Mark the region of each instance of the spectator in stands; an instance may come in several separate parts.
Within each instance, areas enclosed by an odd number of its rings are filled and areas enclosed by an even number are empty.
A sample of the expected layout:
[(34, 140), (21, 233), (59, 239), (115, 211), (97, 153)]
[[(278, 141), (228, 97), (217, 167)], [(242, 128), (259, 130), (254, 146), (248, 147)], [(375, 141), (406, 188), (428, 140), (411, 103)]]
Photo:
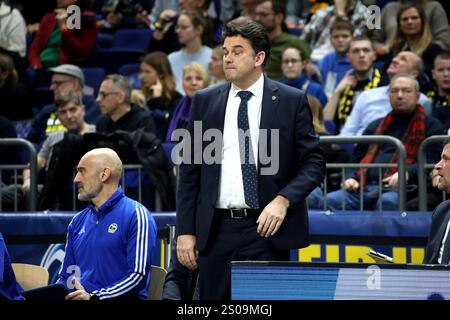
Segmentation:
[[(412, 75), (398, 74), (390, 81), (389, 94), (392, 110), (386, 117), (373, 121), (364, 131), (363, 135), (387, 135), (400, 139), (407, 152), (406, 163), (406, 181), (410, 184), (417, 184), (417, 156), (420, 143), (428, 137), (442, 133), (440, 121), (426, 115), (424, 109), (419, 102), (420, 93), (417, 80)], [(344, 190), (335, 191), (327, 194), (328, 208), (335, 211), (344, 209), (343, 202), (345, 198), (345, 210), (360, 210), (360, 194), (359, 189), (363, 187), (363, 207), (370, 210), (397, 210), (398, 204), (398, 189), (399, 175), (396, 168), (389, 168), (382, 174), (383, 189), (379, 191), (379, 174), (378, 169), (364, 169), (347, 171), (347, 177), (342, 186)], [(398, 163), (399, 156), (394, 146), (388, 145), (382, 147), (378, 144), (374, 143), (369, 145), (365, 144), (357, 144), (351, 162), (360, 164), (375, 163)], [(440, 152), (430, 147), (428, 157), (432, 161), (437, 161)], [(317, 199), (309, 203), (319, 209), (323, 206), (323, 199)], [(359, 185), (361, 176), (363, 184)]]
[(31, 96), (29, 90), (25, 85), (18, 82), (19, 81), (18, 74), (15, 67), (13, 59), (10, 56), (0, 53), (0, 99), (1, 103), (0, 110), (0, 114), (12, 121), (30, 119), (33, 117)]
[[(16, 165), (20, 162), (19, 157), (18, 148), (11, 146), (0, 146), (0, 155), (1, 153), (0, 161), (0, 165)], [(8, 119), (0, 114), (0, 139), (7, 138), (17, 138), (16, 130), (13, 123)], [(0, 170), (0, 187), (12, 183), (14, 178), (15, 173), (11, 170)]]
[(182, 98), (172, 116), (168, 129), (165, 142), (172, 142), (172, 134), (175, 129), (186, 128), (187, 126), (190, 115), (192, 98), (198, 90), (208, 87), (209, 81), (207, 70), (200, 64), (196, 62), (191, 62), (183, 68), (183, 87), (186, 93), (186, 96)]
[(325, 120), (331, 120), (335, 122), (336, 133), (339, 133), (341, 128), (345, 123), (353, 108), (354, 104), (361, 92), (379, 87), (381, 76), (380, 71), (372, 66), (376, 57), (374, 48), (370, 39), (365, 36), (359, 36), (351, 39), (349, 50), (347, 55), (352, 66), (352, 69), (348, 71), (337, 87), (325, 106), (324, 113)]
[(282, 52), (288, 47), (295, 47), (302, 51), (302, 56), (305, 61), (309, 60), (311, 51), (308, 44), (304, 41), (295, 36), (283, 31), (283, 27), (285, 15), (285, 2), (278, 0), (257, 0), (256, 17), (255, 21), (259, 22), (267, 30), (271, 43), (270, 54), (264, 69), (269, 78), (279, 81), (284, 76), (281, 67), (281, 60)]
[[(87, 1), (73, 0), (57, 0), (57, 7), (54, 12), (46, 14), (42, 19), (40, 23), (39, 29), (33, 41), (28, 54), (28, 59), (30, 64), (30, 68), (44, 70), (63, 64), (67, 63), (78, 64), (85, 62), (95, 46), (96, 36), (95, 13), (87, 8)], [(73, 25), (72, 16), (68, 21), (68, 15), (67, 8), (72, 5), (76, 5), (80, 6), (81, 12), (81, 20), (79, 28)], [(38, 73), (38, 80), (45, 81), (47, 76), (45, 72)]]
[(302, 58), (302, 52), (298, 48), (292, 47), (287, 47), (282, 54), (281, 66), (283, 73), (283, 77), (281, 80), (281, 82), (304, 91), (309, 95), (314, 97), (318, 100), (321, 107), (325, 106), (328, 100), (320, 84), (311, 79), (306, 77), (303, 73), (304, 67), (307, 62)]
[[(448, 265), (449, 263), (450, 246), (449, 217), (450, 212), (449, 208), (450, 200), (448, 200), (443, 202), (438, 206), (435, 209), (432, 216), (432, 219), (428, 241), (426, 248), (424, 262), (426, 264), (441, 264)], [(433, 171), (436, 172), (436, 185), (442, 192), (450, 193), (450, 138), (444, 142), (440, 161), (435, 166)]]
[(176, 87), (178, 92), (185, 94), (182, 83), (184, 66), (190, 62), (195, 61), (203, 65), (207, 69), (212, 52), (211, 48), (202, 44), (202, 35), (206, 27), (205, 21), (200, 12), (198, 11), (184, 11), (178, 18), (176, 28), (176, 34), (177, 32), (179, 42), (183, 44), (183, 49), (173, 52), (168, 56), (176, 81)]
[(426, 15), (422, 7), (416, 4), (408, 4), (403, 6), (398, 12), (397, 17), (398, 28), (397, 31), (388, 43), (390, 49), (387, 60), (388, 64), (391, 58), (401, 51), (411, 51), (420, 56), (425, 63), (425, 71), (428, 76), (431, 77), (431, 71), (435, 57), (442, 49), (440, 45), (434, 42), (434, 41)]
[(22, 79), (25, 75), (24, 72), (26, 67), (25, 63), (26, 47), (26, 32), (27, 32), (25, 20), (19, 10), (11, 7), (2, 0), (0, 0), (0, 53), (9, 55), (13, 60), (19, 71), (19, 75)]
[(172, 71), (170, 63), (166, 54), (162, 52), (158, 51), (147, 54), (143, 59), (141, 63), (141, 88), (146, 100), (146, 105), (150, 111), (156, 123), (156, 127), (162, 129), (159, 133), (161, 138), (165, 137), (168, 123), (172, 115), (182, 96), (176, 89), (175, 78)]
[[(383, 117), (390, 112), (392, 108), (389, 102), (389, 86), (383, 86), (362, 92), (354, 104), (353, 109), (345, 124), (342, 128), (340, 134), (342, 136), (352, 136), (361, 135), (368, 124), (375, 120)], [(386, 72), (391, 79), (396, 75), (402, 73), (410, 74), (417, 79), (423, 74), (424, 68), (422, 59), (416, 54), (412, 52), (406, 51), (398, 53), (390, 64)], [(431, 114), (431, 107), (425, 95), (420, 94), (419, 103), (424, 107), (426, 114)]]
[(427, 92), (427, 96), (431, 104), (432, 112), (433, 116), (441, 121), (445, 132), (449, 133), (450, 123), (450, 52), (442, 52), (435, 57), (432, 74), (435, 84), (431, 90)]
[(354, 35), (357, 36), (364, 34), (366, 31), (366, 23), (369, 17), (369, 11), (365, 5), (364, 6), (360, 0), (334, 0), (334, 5), (318, 11), (314, 14), (302, 33), (301, 38), (309, 43), (312, 49), (311, 59), (314, 61), (319, 61), (327, 54), (333, 51), (333, 48), (330, 41), (330, 28), (331, 26), (337, 18), (342, 18), (351, 22), (354, 27)]
[(15, 277), (14, 270), (12, 269), (11, 262), (5, 243), (2, 233), (0, 231), (0, 301), (9, 300), (23, 300), (24, 298), (22, 295), (23, 289), (17, 281)]
[[(38, 170), (41, 174), (48, 165), (52, 152), (53, 147), (58, 143), (64, 139), (65, 131), (82, 135), (86, 133), (95, 131), (95, 126), (85, 122), (84, 118), (85, 114), (85, 110), (80, 97), (76, 92), (67, 92), (57, 97), (55, 101), (55, 112), (64, 130), (55, 131), (49, 134), (38, 153), (37, 160)], [(2, 189), (2, 201), (3, 207), (7, 210), (14, 210), (14, 202), (17, 201), (19, 211), (26, 209), (28, 202), (27, 200), (30, 187), (30, 169), (24, 169), (22, 174), (23, 178), (23, 183), (21, 186), (17, 185), (11, 185)], [(17, 193), (17, 199), (16, 198), (15, 193)]]
[[(154, 219), (146, 207), (126, 196), (119, 184), (123, 169), (122, 162), (116, 152), (108, 148), (99, 148), (87, 152), (81, 159), (77, 167), (77, 172), (74, 181), (78, 186), (78, 199), (82, 201), (90, 201), (88, 207), (75, 216), (68, 227), (66, 250), (58, 281), (60, 283), (75, 291), (68, 294), (66, 300), (147, 299), (147, 286), (150, 280), (151, 259), (156, 243), (157, 226)], [(75, 264), (79, 268), (79, 273), (73, 273), (72, 269)]]
[(287, 26), (290, 28), (298, 28), (302, 31), (304, 26), (309, 20), (310, 16), (310, 10), (312, 6), (312, 2), (308, 0), (287, 0), (286, 7), (287, 16), (285, 21)]
[(184, 44), (179, 41), (176, 31), (176, 27), (179, 16), (182, 12), (189, 11), (199, 11), (204, 20), (204, 30), (202, 34), (202, 43), (210, 47), (215, 45), (214, 33), (218, 26), (218, 21), (214, 21), (207, 13), (208, 8), (212, 0), (202, 0), (194, 1), (179, 1), (179, 12), (174, 9), (163, 10), (159, 16), (158, 20), (154, 24), (155, 31), (153, 33), (149, 49), (149, 52), (158, 51), (162, 51), (169, 54), (182, 48)]
[(347, 54), (354, 31), (353, 25), (349, 21), (339, 18), (330, 26), (330, 41), (335, 51), (327, 54), (320, 60), (319, 60), (317, 65), (320, 72), (325, 93), (329, 99), (332, 95), (335, 89), (344, 77), (347, 71), (352, 68), (351, 64), (347, 56)]
[[(53, 92), (54, 99), (57, 99), (61, 94), (69, 92), (75, 92), (81, 96), (85, 107), (85, 120), (89, 123), (94, 124), (100, 116), (100, 110), (93, 96), (83, 94), (84, 80), (84, 76), (82, 70), (77, 66), (69, 64), (64, 64), (50, 69), (52, 76), (50, 86), (50, 88)], [(63, 127), (56, 116), (54, 104), (50, 104), (43, 107), (35, 117), (32, 124), (31, 129), (26, 139), (38, 145), (41, 144), (49, 133), (63, 129)]]
[(389, 1), (383, 8), (381, 14), (381, 28), (374, 31), (373, 40), (381, 45), (380, 49), (376, 51), (379, 54), (385, 53), (389, 51), (389, 47), (387, 44), (388, 40), (392, 38), (396, 32), (398, 23), (396, 18), (401, 7), (404, 5), (412, 2), (420, 5), (424, 9), (427, 19), (430, 24), (430, 28), (433, 40), (445, 50), (450, 50), (450, 31), (448, 27), (449, 23), (447, 15), (442, 6), (442, 4), (437, 1), (421, 0), (416, 1), (404, 0), (398, 1)]
[(100, 13), (102, 17), (96, 23), (98, 31), (97, 42), (101, 47), (109, 47), (112, 43), (113, 35), (118, 29), (141, 28), (150, 28), (150, 21), (147, 14), (150, 12), (152, 5), (151, 0), (135, 0), (131, 1), (125, 0), (119, 0), (117, 1), (99, 1), (96, 3), (102, 7), (96, 9), (96, 11)]
[(97, 132), (110, 133), (118, 130), (133, 131), (139, 128), (143, 128), (149, 132), (155, 132), (155, 126), (153, 118), (148, 114), (146, 110), (131, 104), (131, 85), (126, 77), (117, 74), (113, 74), (107, 76), (101, 84), (97, 98), (97, 102), (103, 115), (99, 119), (96, 124)]
[(224, 72), (223, 67), (223, 50), (222, 45), (219, 45), (213, 48), (211, 58), (209, 62), (208, 67), (210, 82), (210, 86), (225, 82), (226, 81)]

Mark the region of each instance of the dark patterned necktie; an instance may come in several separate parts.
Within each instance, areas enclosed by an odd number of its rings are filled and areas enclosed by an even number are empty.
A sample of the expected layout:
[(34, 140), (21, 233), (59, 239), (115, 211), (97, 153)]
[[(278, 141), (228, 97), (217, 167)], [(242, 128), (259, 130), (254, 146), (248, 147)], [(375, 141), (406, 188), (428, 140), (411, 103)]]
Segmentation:
[(241, 91), (237, 93), (241, 99), (238, 111), (238, 129), (241, 129), (239, 136), (239, 146), (241, 163), (241, 167), (244, 191), (245, 201), (248, 206), (253, 209), (257, 209), (259, 207), (258, 198), (258, 180), (256, 166), (254, 159), (250, 135), (246, 137), (245, 132), (250, 133), (249, 129), (248, 110), (248, 101), (251, 97), (252, 93), (248, 91)]

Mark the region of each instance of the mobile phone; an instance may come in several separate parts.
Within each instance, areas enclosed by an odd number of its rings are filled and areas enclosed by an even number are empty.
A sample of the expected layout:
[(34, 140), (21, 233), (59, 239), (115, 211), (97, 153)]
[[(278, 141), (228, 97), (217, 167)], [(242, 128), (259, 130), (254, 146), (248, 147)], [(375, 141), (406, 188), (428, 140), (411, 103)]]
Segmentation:
[(394, 263), (393, 258), (381, 253), (377, 252), (373, 250), (370, 250), (367, 254), (371, 257), (378, 263)]

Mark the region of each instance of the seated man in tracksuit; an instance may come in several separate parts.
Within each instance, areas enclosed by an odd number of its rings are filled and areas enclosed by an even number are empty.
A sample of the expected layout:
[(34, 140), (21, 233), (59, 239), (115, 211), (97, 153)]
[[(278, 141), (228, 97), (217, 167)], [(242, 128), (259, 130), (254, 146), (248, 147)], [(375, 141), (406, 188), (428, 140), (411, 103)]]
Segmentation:
[(124, 193), (119, 183), (123, 168), (122, 163), (116, 152), (108, 148), (99, 148), (87, 152), (81, 159), (77, 167), (77, 172), (74, 181), (78, 186), (78, 199), (82, 201), (90, 201), (88, 207), (75, 216), (69, 225), (67, 239), (65, 256), (58, 282), (64, 285), (70, 290), (75, 290), (66, 296), (66, 300), (114, 299), (147, 299), (147, 289), (150, 279), (151, 259), (156, 241), (157, 229), (155, 221), (149, 212), (142, 204), (127, 197)]

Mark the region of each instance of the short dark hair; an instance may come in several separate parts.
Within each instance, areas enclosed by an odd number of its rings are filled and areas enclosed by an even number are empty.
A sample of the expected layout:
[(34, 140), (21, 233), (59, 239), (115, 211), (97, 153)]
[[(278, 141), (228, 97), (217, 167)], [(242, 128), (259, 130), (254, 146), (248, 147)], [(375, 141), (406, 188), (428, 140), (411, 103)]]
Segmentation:
[(354, 28), (351, 22), (340, 17), (335, 19), (330, 28), (330, 35), (332, 34), (334, 30), (338, 29), (342, 30), (346, 30), (350, 32), (353, 36), (354, 30)]
[(443, 147), (444, 147), (448, 144), (450, 144), (450, 138), (447, 138), (443, 141), (442, 146)]
[(265, 52), (265, 59), (263, 63), (263, 67), (265, 65), (268, 59), (270, 52), (270, 41), (267, 32), (264, 27), (260, 24), (246, 17), (240, 17), (227, 23), (222, 32), (222, 39), (224, 40), (228, 37), (241, 36), (244, 38), (249, 40), (253, 50), (257, 53), (261, 51)]
[(63, 107), (67, 105), (69, 102), (73, 102), (75, 105), (79, 106), (83, 106), (82, 98), (81, 98), (80, 94), (73, 91), (69, 91), (71, 92), (64, 93), (58, 96), (55, 100), (55, 109), (58, 110)]
[(373, 52), (375, 49), (374, 45), (372, 41), (368, 36), (364, 35), (359, 35), (361, 36), (357, 36), (353, 37), (351, 41), (350, 42), (349, 48), (350, 48), (352, 43), (358, 41), (369, 41)]
[(285, 1), (277, 0), (257, 0), (256, 3), (256, 5), (258, 5), (265, 2), (271, 2), (272, 4), (272, 9), (275, 15), (280, 13), (283, 14), (284, 17), (286, 13), (286, 3)]
[(288, 49), (292, 49), (296, 50), (299, 54), (301, 60), (303, 61), (305, 60), (304, 55), (304, 54), (300, 48), (296, 46), (289, 46), (287, 47), (283, 50), (281, 55), (283, 55)]
[(433, 63), (433, 68), (435, 67), (435, 63), (437, 59), (450, 60), (450, 52), (446, 51), (443, 51), (436, 55), (436, 56)]

